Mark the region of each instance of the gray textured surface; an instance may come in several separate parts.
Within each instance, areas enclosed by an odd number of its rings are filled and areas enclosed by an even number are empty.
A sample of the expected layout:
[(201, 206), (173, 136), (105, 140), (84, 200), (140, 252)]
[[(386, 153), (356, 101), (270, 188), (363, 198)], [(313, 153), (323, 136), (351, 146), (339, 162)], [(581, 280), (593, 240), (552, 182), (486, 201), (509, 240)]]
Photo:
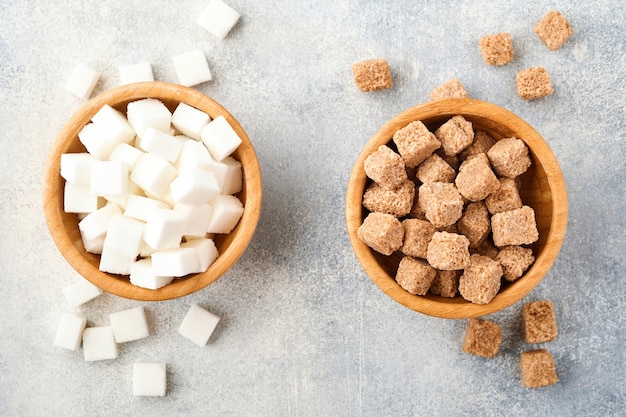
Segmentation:
[[(601, 0), (589, 5), (560, 1), (391, 1), (258, 2), (229, 0), (243, 17), (224, 42), (215, 41), (194, 22), (208, 1), (151, 2), (144, 0), (89, 2), (74, 0), (44, 2), (4, 0), (0, 3), (0, 164), (1, 237), (0, 250), (0, 416), (171, 415), (253, 416), (624, 415), (625, 389), (625, 196), (626, 12), (620, 1)], [(152, 337), (120, 346), (119, 360), (85, 363), (80, 352), (68, 352), (52, 346), (60, 313), (70, 310), (60, 291), (79, 278), (58, 252), (48, 234), (41, 207), (41, 182), (46, 154), (56, 134), (81, 103), (62, 88), (77, 61), (103, 72), (96, 93), (118, 85), (117, 66), (149, 59), (158, 80), (176, 81), (170, 57), (193, 47), (200, 47), (207, 55), (215, 80), (196, 87), (224, 105), (237, 117), (253, 141), (262, 166), (265, 198), (261, 220), (252, 244), (236, 266), (212, 286), (192, 296), (167, 302), (138, 303), (106, 294), (76, 310), (88, 316), (91, 325), (105, 324), (109, 313), (142, 304), (147, 309)], [(409, 310), (389, 299), (366, 277), (351, 251), (344, 225), (344, 192), (352, 165), (362, 145), (391, 116), (426, 99), (430, 89), (453, 76), (459, 77), (473, 97), (497, 103), (526, 119), (546, 138), (561, 163), (569, 190), (570, 216), (567, 238), (557, 262), (545, 280), (523, 301), (550, 298), (555, 305), (560, 336), (546, 346), (554, 355), (560, 380), (556, 386), (528, 391), (520, 385), (518, 357), (528, 346), (521, 341), (521, 302), (491, 317), (504, 327), (502, 350), (493, 361), (472, 357), (460, 351), (465, 322), (431, 318)], [(131, 383), (132, 362), (147, 359), (168, 363), (168, 393), (166, 398), (133, 398)], [(371, 57), (385, 57), (391, 65), (396, 86), (384, 92), (361, 94), (352, 82), (351, 63)], [(208, 345), (201, 349), (176, 334), (178, 324), (193, 301), (223, 317)], [(532, 32), (533, 25), (552, 7), (561, 10), (573, 24), (576, 34), (556, 53), (545, 48)], [(514, 91), (514, 75), (520, 68), (542, 65), (551, 73), (556, 93), (531, 104), (521, 101)], [(483, 64), (476, 42), (480, 35), (510, 31), (517, 55), (512, 64), (496, 69)]]

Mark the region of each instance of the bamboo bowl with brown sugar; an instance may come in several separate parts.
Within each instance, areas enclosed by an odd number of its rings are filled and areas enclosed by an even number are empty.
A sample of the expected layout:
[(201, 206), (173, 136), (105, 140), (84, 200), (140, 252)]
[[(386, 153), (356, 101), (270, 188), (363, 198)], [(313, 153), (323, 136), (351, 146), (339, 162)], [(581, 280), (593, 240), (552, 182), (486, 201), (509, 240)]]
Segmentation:
[[(499, 311), (510, 306), (524, 297), (544, 278), (557, 258), (566, 233), (568, 204), (565, 182), (557, 159), (544, 139), (525, 121), (510, 111), (490, 103), (471, 99), (447, 99), (418, 105), (399, 114), (384, 124), (367, 143), (356, 161), (349, 180), (346, 201), (346, 218), (348, 235), (356, 256), (364, 270), (374, 283), (390, 297), (405, 306), (418, 312), (435, 317), (458, 319), (482, 316)], [(429, 292), (424, 295), (414, 295), (406, 291), (396, 282), (395, 277), (402, 254), (397, 251), (390, 256), (386, 256), (370, 248), (357, 236), (357, 231), (369, 213), (362, 203), (364, 191), (373, 182), (365, 175), (364, 164), (367, 157), (378, 149), (379, 145), (392, 144), (392, 134), (414, 121), (420, 120), (432, 132), (455, 115), (460, 115), (472, 123), (474, 130), (482, 130), (496, 140), (513, 137), (522, 139), (528, 147), (532, 163), (529, 169), (519, 177), (520, 184), (519, 191), (523, 204), (534, 208), (539, 239), (529, 246), (536, 260), (523, 275), (512, 283), (503, 279), (498, 294), (488, 304), (478, 304), (467, 301), (457, 293), (455, 298), (442, 297)]]
[[(52, 145), (46, 164), (43, 187), (43, 202), (45, 218), (52, 237), (61, 254), (76, 271), (86, 279), (105, 291), (125, 298), (149, 301), (167, 300), (191, 294), (208, 286), (230, 269), (245, 251), (254, 234), (260, 215), (262, 200), (262, 185), (260, 168), (254, 148), (243, 128), (227, 110), (214, 100), (194, 89), (164, 82), (142, 82), (119, 87), (108, 91), (90, 100), (75, 113), (60, 132)], [(213, 119), (222, 115), (243, 141), (231, 155), (242, 164), (242, 190), (235, 195), (244, 206), (244, 211), (236, 227), (229, 234), (217, 234), (213, 239), (219, 255), (205, 272), (192, 274), (176, 279), (171, 283), (155, 290), (144, 288), (131, 284), (128, 276), (106, 273), (99, 270), (100, 256), (86, 251), (82, 243), (78, 215), (64, 212), (64, 180), (60, 175), (61, 154), (85, 152), (85, 148), (78, 138), (78, 133), (106, 103), (125, 114), (127, 103), (145, 98), (159, 99), (172, 113), (179, 103), (183, 102), (206, 113)]]

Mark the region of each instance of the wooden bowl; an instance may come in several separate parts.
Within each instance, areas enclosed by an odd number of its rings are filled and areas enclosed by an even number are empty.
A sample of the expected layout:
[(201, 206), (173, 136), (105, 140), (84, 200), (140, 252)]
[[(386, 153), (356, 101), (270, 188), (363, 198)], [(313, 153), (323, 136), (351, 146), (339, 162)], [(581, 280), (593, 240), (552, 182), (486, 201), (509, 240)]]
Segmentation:
[[(260, 168), (253, 146), (242, 127), (228, 111), (214, 100), (193, 89), (174, 84), (159, 82), (143, 82), (120, 87), (108, 91), (90, 100), (75, 113), (59, 134), (52, 146), (47, 162), (43, 187), (43, 201), (45, 217), (53, 239), (59, 250), (72, 267), (85, 278), (103, 290), (130, 299), (153, 301), (170, 299), (191, 294), (213, 283), (236, 262), (246, 249), (255, 231), (260, 215), (262, 199), (262, 186)], [(241, 162), (243, 171), (243, 189), (236, 195), (244, 205), (244, 214), (231, 234), (215, 236), (214, 241), (219, 252), (219, 258), (203, 273), (194, 274), (175, 280), (170, 284), (156, 290), (145, 289), (131, 284), (128, 277), (101, 272), (98, 268), (100, 257), (87, 252), (83, 247), (76, 214), (65, 213), (63, 207), (64, 181), (60, 174), (60, 158), (63, 153), (86, 152), (85, 148), (79, 140), (77, 134), (103, 105), (107, 104), (125, 113), (128, 102), (145, 98), (160, 99), (172, 112), (181, 101), (207, 113), (213, 118), (223, 115), (243, 141), (232, 156)]]
[[(567, 195), (563, 176), (557, 160), (546, 142), (528, 123), (509, 111), (490, 103), (469, 99), (449, 99), (422, 104), (406, 110), (385, 123), (368, 142), (358, 158), (351, 174), (347, 191), (346, 216), (348, 234), (355, 253), (365, 271), (378, 287), (389, 296), (406, 307), (427, 315), (445, 318), (468, 318), (486, 315), (508, 307), (528, 294), (546, 275), (557, 257), (565, 236), (568, 210)], [(533, 165), (521, 177), (520, 195), (524, 204), (530, 206), (535, 210), (539, 239), (531, 246), (536, 260), (521, 278), (512, 283), (503, 280), (501, 290), (490, 303), (481, 305), (468, 302), (458, 295), (454, 298), (446, 298), (428, 293), (424, 296), (412, 295), (400, 287), (394, 279), (401, 255), (397, 253), (385, 256), (371, 249), (358, 238), (357, 230), (369, 212), (362, 206), (362, 198), (365, 188), (372, 182), (366, 176), (364, 170), (364, 160), (381, 145), (390, 143), (393, 133), (413, 121), (421, 120), (432, 132), (454, 115), (461, 115), (472, 122), (474, 129), (484, 131), (497, 140), (510, 137), (522, 138), (530, 150)]]

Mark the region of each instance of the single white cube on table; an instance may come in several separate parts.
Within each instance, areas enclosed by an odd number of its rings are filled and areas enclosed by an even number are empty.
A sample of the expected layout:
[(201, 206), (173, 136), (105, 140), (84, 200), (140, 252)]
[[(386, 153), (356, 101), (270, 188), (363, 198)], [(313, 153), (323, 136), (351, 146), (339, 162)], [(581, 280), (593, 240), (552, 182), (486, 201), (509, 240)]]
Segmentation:
[(125, 164), (119, 161), (98, 161), (92, 164), (90, 188), (91, 186), (91, 193), (100, 196), (108, 196), (123, 195), (128, 193), (129, 185), (129, 169)]
[(67, 213), (90, 213), (97, 210), (104, 205), (103, 203), (103, 199), (96, 195), (92, 195), (90, 185), (78, 184), (73, 184), (69, 182), (65, 182), (64, 189), (64, 211)]
[(159, 276), (154, 274), (151, 257), (133, 262), (130, 271), (130, 281), (133, 285), (144, 288), (155, 290), (165, 286), (173, 281), (173, 276)]
[(133, 365), (133, 396), (166, 396), (166, 391), (167, 376), (166, 371), (166, 364), (159, 362), (138, 362)]
[(216, 327), (220, 319), (219, 317), (211, 313), (205, 309), (193, 303), (186, 314), (177, 332), (199, 346), (205, 346)]
[(168, 189), (172, 180), (176, 177), (177, 171), (175, 167), (166, 160), (158, 156), (148, 153), (146, 153), (141, 156), (132, 170), (129, 179), (143, 189), (148, 194), (161, 197)]
[(178, 248), (182, 239), (185, 222), (185, 218), (180, 212), (169, 209), (154, 209), (148, 214), (143, 239), (149, 246), (158, 251), (163, 249)]
[(111, 327), (112, 327), (116, 343), (123, 343), (138, 340), (149, 336), (149, 332), (148, 325), (143, 307), (139, 306), (125, 310), (116, 312), (109, 315)]
[(109, 250), (118, 254), (133, 258), (139, 254), (141, 244), (143, 239), (144, 231), (146, 227), (146, 223), (121, 214), (117, 214), (112, 217), (108, 223), (104, 246), (105, 251)]
[(198, 49), (194, 49), (173, 57), (174, 66), (179, 80), (179, 84), (189, 87), (205, 82), (210, 81), (212, 77), (206, 57), (202, 51)]
[(178, 175), (170, 184), (170, 189), (175, 202), (184, 204), (199, 205), (207, 203), (212, 198), (220, 193), (220, 186), (215, 176), (212, 172), (208, 172), (201, 169), (193, 169), (189, 170), (185, 170)]
[(139, 63), (120, 66), (119, 68), (120, 82), (121, 85), (125, 85), (133, 83), (140, 82), (154, 81), (154, 77), (152, 69), (150, 62), (139, 62)]
[(117, 344), (116, 344), (114, 336), (112, 326), (102, 326), (98, 327), (89, 327), (84, 330), (83, 335), (83, 352), (85, 361), (93, 361), (113, 359), (117, 358), (118, 354)]
[(99, 129), (113, 149), (118, 143), (131, 143), (137, 134), (135, 132), (125, 116), (119, 111), (107, 104), (105, 104), (92, 118), (91, 120)]
[(242, 142), (242, 140), (227, 121), (224, 116), (218, 116), (204, 127), (201, 133), (201, 138), (213, 158), (218, 161), (221, 161), (228, 156), (232, 154)]
[(197, 21), (198, 25), (199, 25), (219, 40), (223, 40), (232, 28), (236, 24), (240, 17), (239, 13), (221, 0), (211, 0), (200, 16)]
[(141, 156), (144, 155), (142, 151), (134, 146), (126, 143), (121, 143), (114, 148), (109, 156), (109, 161), (119, 161), (123, 163), (127, 166), (129, 170), (132, 170)]
[(87, 321), (84, 317), (69, 313), (63, 313), (60, 320), (55, 337), (54, 345), (68, 350), (75, 351), (80, 347), (83, 332), (86, 327)]
[(182, 134), (196, 140), (200, 140), (200, 133), (202, 129), (211, 119), (208, 114), (185, 103), (181, 102), (174, 111), (171, 118), (172, 125)]
[(212, 233), (224, 234), (229, 233), (234, 229), (242, 216), (244, 211), (243, 205), (237, 197), (230, 195), (225, 195), (221, 194), (214, 197), (209, 203), (212, 209), (212, 213), (207, 232)]
[(148, 127), (150, 127), (166, 133), (170, 132), (172, 114), (165, 104), (157, 99), (147, 98), (138, 100), (128, 103), (127, 108), (127, 120), (139, 137), (141, 138)]
[(83, 152), (81, 153), (65, 153), (61, 155), (60, 162), (60, 175), (67, 181), (74, 184), (90, 184), (91, 178), (91, 170), (92, 164), (98, 160), (89, 153)]
[(89, 214), (78, 223), (78, 226), (81, 232), (81, 236), (90, 241), (94, 240), (105, 235), (109, 222), (114, 216), (122, 214), (122, 212), (118, 205), (114, 204), (108, 204), (103, 207)]
[(144, 150), (160, 157), (170, 162), (176, 162), (177, 159), (183, 144), (181, 140), (176, 137), (160, 131), (151, 127), (148, 127), (141, 138), (140, 143), (140, 147)]
[(199, 261), (193, 248), (188, 248), (181, 247), (177, 248), (160, 250), (151, 255), (153, 271), (157, 276), (172, 276), (176, 278), (182, 277), (189, 274), (197, 272), (199, 267)]
[(86, 279), (81, 278), (73, 284), (63, 289), (63, 293), (70, 306), (77, 307), (101, 295), (103, 291)]
[(201, 238), (197, 239), (194, 239), (187, 241), (180, 246), (183, 248), (193, 248), (197, 257), (199, 266), (196, 272), (201, 273), (206, 271), (213, 263), (219, 255), (218, 251), (213, 240), (206, 238)]
[(99, 72), (84, 64), (80, 63), (74, 67), (70, 76), (65, 86), (66, 91), (67, 91), (81, 99), (85, 99), (90, 97), (95, 87), (100, 76)]

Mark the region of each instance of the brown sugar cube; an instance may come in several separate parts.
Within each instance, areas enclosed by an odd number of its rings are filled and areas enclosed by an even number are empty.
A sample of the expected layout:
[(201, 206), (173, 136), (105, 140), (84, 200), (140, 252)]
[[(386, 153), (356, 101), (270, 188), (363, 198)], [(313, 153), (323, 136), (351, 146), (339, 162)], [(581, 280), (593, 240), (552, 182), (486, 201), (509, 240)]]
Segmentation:
[(503, 272), (499, 262), (485, 256), (475, 254), (470, 257), (469, 266), (465, 269), (459, 280), (459, 291), (463, 298), (473, 303), (480, 304), (487, 304), (496, 296), (500, 288), (501, 279)]
[(573, 34), (573, 30), (567, 18), (555, 9), (549, 12), (538, 22), (534, 28), (536, 34), (544, 43), (549, 49), (554, 51), (560, 48), (567, 39)]
[(491, 217), (492, 235), (495, 246), (499, 247), (530, 244), (538, 240), (538, 232), (536, 223), (534, 210), (528, 206), (522, 206), (521, 208), (495, 214)]
[(487, 153), (488, 158), (491, 165), (497, 174), (502, 177), (514, 178), (519, 176), (527, 170), (531, 164), (528, 147), (523, 140), (512, 137), (510, 138), (502, 139), (492, 146)]
[(469, 241), (465, 236), (452, 233), (438, 231), (434, 233), (432, 238), (428, 245), (427, 254), (428, 263), (435, 268), (441, 270), (460, 270), (465, 268), (470, 264), (469, 245)]
[(458, 222), (447, 226), (439, 227), (435, 230), (442, 232), (442, 231), (445, 232), (451, 233), (460, 234), (457, 225)]
[(499, 251), (496, 260), (500, 262), (503, 270), (503, 275), (506, 280), (512, 282), (520, 278), (523, 274), (532, 264), (535, 259), (532, 252), (532, 249), (519, 246), (506, 246)]
[(365, 219), (362, 224), (357, 230), (357, 236), (368, 246), (374, 250), (385, 255), (390, 255), (401, 247), (403, 242), (404, 230), (399, 220), (395, 217), (389, 214), (381, 213), (370, 213)]
[(465, 334), (462, 350), (467, 353), (488, 358), (493, 358), (497, 353), (501, 344), (502, 336), (501, 326), (491, 321), (478, 318), (469, 318), (468, 325)]
[(432, 182), (445, 182), (450, 183), (454, 182), (456, 174), (455, 170), (437, 154), (432, 154), (418, 166), (416, 173), (417, 179), (423, 183)]
[(452, 118), (438, 128), (435, 132), (435, 136), (440, 142), (444, 152), (448, 155), (456, 155), (469, 146), (472, 142), (474, 138), (474, 132), (471, 122), (466, 120), (463, 116), (457, 115)]
[(435, 278), (431, 284), (429, 291), (434, 294), (449, 298), (454, 298), (458, 291), (458, 286), (459, 278), (462, 272), (463, 271), (457, 270), (452, 270), (446, 271), (440, 270), (436, 270), (436, 274)]
[(401, 251), (406, 255), (413, 257), (426, 259), (428, 244), (436, 230), (434, 225), (425, 220), (413, 219), (405, 219), (402, 223), (404, 230), (404, 242)]
[(481, 153), (486, 153), (497, 141), (494, 139), (484, 131), (475, 131), (474, 139), (472, 143), (458, 155), (461, 160), (465, 160), (470, 156)]
[(470, 254), (477, 254), (489, 257), (490, 258), (496, 260), (498, 253), (499, 255), (499, 250), (496, 248), (488, 237), (479, 245), (475, 247), (470, 247)]
[(446, 155), (442, 148), (440, 148), (433, 153), (437, 154), (440, 157), (447, 163), (456, 171), (457, 171), (460, 165), (460, 160), (459, 155)]
[(526, 303), (523, 307), (524, 337), (526, 342), (533, 344), (553, 341), (556, 337), (558, 332), (554, 312), (554, 306), (548, 299), (539, 301)]
[(426, 262), (422, 260), (418, 260), (405, 255), (400, 262), (396, 275), (396, 280), (401, 287), (408, 292), (414, 295), (425, 295), (427, 292), (436, 274), (435, 269)]
[(458, 78), (453, 78), (448, 81), (432, 90), (430, 94), (430, 100), (434, 101), (439, 100), (450, 98), (468, 98), (469, 96), (465, 88)]
[(359, 62), (352, 65), (353, 75), (358, 88), (364, 92), (386, 89), (392, 87), (393, 81), (389, 65), (385, 59), (372, 59)]
[(434, 182), (423, 184), (419, 187), (418, 194), (419, 203), (427, 219), (436, 227), (443, 227), (453, 224), (461, 217), (464, 203), (461, 195), (454, 184), (449, 183)]
[(525, 100), (535, 100), (552, 94), (554, 90), (551, 81), (549, 74), (543, 67), (531, 67), (518, 72), (516, 76), (516, 88), (519, 96)]
[(437, 149), (441, 147), (441, 144), (434, 134), (428, 130), (426, 126), (420, 121), (414, 121), (395, 132), (393, 136), (393, 140), (407, 167), (412, 168), (417, 166), (433, 153)]
[(364, 162), (364, 170), (367, 176), (382, 187), (389, 189), (393, 189), (398, 187), (408, 179), (404, 162), (401, 156), (386, 145), (381, 145), (378, 149), (367, 157)]
[(378, 212), (391, 214), (397, 217), (402, 217), (408, 214), (412, 207), (415, 194), (415, 186), (413, 182), (406, 180), (401, 186), (395, 189), (387, 189), (382, 187), (375, 183), (370, 184), (364, 192), (362, 203), (365, 208), (372, 212)]
[(455, 181), (457, 187), (462, 196), (473, 202), (483, 200), (490, 194), (498, 189), (500, 184), (495, 174), (492, 170), (486, 154), (481, 153), (467, 158), (461, 165)]
[(479, 43), (481, 50), (484, 62), (489, 65), (496, 66), (504, 65), (512, 61), (514, 56), (514, 51), (512, 43), (512, 36), (508, 33), (504, 32), (496, 34), (484, 36), (479, 39)]
[(522, 385), (529, 388), (538, 388), (552, 385), (558, 382), (558, 378), (553, 358), (551, 354), (545, 349), (537, 349), (520, 353), (520, 366)]
[(516, 182), (512, 179), (504, 177), (499, 179), (500, 185), (498, 189), (487, 196), (484, 200), (487, 208), (491, 214), (494, 214), (506, 211), (517, 209), (522, 207), (522, 202)]
[(409, 214), (410, 217), (414, 219), (427, 220), (424, 212), (419, 203), (419, 199), (418, 194), (417, 192), (414, 199), (414, 203)]
[(480, 201), (471, 203), (466, 207), (460, 219), (456, 224), (459, 232), (468, 238), (471, 247), (477, 247), (485, 240), (491, 231), (491, 227), (489, 213), (484, 202)]

